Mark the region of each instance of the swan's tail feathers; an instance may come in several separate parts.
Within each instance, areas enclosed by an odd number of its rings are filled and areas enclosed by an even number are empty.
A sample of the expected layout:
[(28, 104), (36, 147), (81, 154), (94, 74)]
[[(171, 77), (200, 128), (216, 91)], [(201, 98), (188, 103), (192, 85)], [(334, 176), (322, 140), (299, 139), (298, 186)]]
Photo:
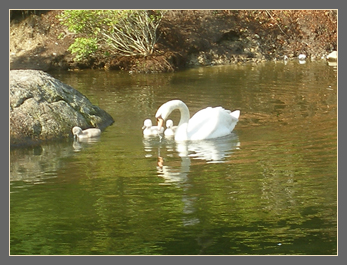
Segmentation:
[(230, 114), (232, 117), (237, 119), (238, 121), (240, 114), (240, 110), (236, 110), (230, 113)]

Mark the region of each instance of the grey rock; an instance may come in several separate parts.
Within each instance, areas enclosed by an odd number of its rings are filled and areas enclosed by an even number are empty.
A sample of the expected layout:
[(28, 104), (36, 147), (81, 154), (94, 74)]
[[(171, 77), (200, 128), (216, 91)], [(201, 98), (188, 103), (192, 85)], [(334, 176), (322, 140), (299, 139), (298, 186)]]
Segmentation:
[(10, 146), (38, 143), (42, 141), (72, 137), (71, 127), (78, 126), (82, 128), (98, 127), (102, 130), (114, 122), (113, 118), (105, 111), (94, 105), (80, 92), (56, 79), (43, 71), (35, 70), (10, 70)]

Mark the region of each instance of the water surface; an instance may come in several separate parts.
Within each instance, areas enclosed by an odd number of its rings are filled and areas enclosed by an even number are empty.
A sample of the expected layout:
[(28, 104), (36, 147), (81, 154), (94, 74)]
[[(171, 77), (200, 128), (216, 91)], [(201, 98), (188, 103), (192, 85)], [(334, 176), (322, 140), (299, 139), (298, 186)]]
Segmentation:
[[(87, 142), (75, 142), (71, 139), (30, 148), (11, 149), (10, 154), (10, 254), (15, 255), (272, 255), (337, 255), (337, 69), (322, 62), (308, 62), (304, 64), (292, 61), (287, 62), (195, 68), (175, 73), (136, 75), (110, 71), (55, 72), (50, 74), (85, 94), (91, 101), (111, 114), (116, 122), (104, 131), (98, 140)], [(155, 122), (154, 114), (159, 106), (170, 99), (182, 99), (188, 106), (192, 115), (199, 110), (208, 106), (222, 106), (230, 110), (241, 109), (240, 121), (231, 135), (217, 139), (179, 144), (171, 139), (155, 137), (143, 138), (141, 129), (144, 119), (150, 118)], [(179, 111), (174, 111), (171, 116), (176, 126), (179, 120)]]

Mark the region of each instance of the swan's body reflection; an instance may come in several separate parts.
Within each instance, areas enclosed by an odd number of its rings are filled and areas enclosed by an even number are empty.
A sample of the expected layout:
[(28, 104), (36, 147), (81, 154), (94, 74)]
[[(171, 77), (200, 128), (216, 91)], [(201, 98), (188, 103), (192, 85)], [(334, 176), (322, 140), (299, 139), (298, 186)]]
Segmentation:
[(208, 163), (223, 163), (225, 160), (225, 158), (230, 156), (234, 150), (239, 148), (240, 144), (238, 138), (236, 134), (232, 133), (231, 135), (214, 139), (210, 139), (198, 141), (184, 142), (178, 142), (176, 148), (180, 156), (187, 156), (195, 159), (204, 160)]
[[(159, 137), (144, 138), (143, 142), (145, 151), (146, 152), (145, 156), (148, 157), (158, 156), (158, 172), (165, 180), (176, 179), (178, 174), (185, 175), (189, 172), (190, 168), (191, 159), (203, 160), (207, 163), (224, 163), (226, 158), (230, 156), (235, 150), (239, 148), (240, 144), (238, 140), (238, 136), (233, 132), (231, 135), (214, 139), (195, 141), (174, 142), (176, 141)], [(177, 170), (177, 166), (173, 167), (166, 164), (163, 154), (169, 157), (173, 157), (176, 153), (181, 159), (181, 164), (179, 170)], [(175, 182), (174, 180), (169, 182)]]
[[(196, 196), (192, 196), (188, 191), (193, 185), (189, 182), (189, 174), (191, 171), (192, 161), (197, 160), (203, 160), (207, 163), (221, 163), (225, 162), (227, 157), (231, 156), (234, 151), (239, 148), (240, 144), (236, 134), (232, 133), (231, 135), (215, 139), (196, 141), (175, 142), (174, 140), (170, 140), (158, 137), (154, 137), (150, 139), (144, 137), (144, 146), (146, 154), (145, 157), (157, 157), (157, 175), (165, 181), (160, 185), (175, 185), (183, 190), (182, 198), (183, 206), (182, 224), (186, 226), (194, 225), (200, 222), (200, 221), (194, 214), (196, 210), (194, 206), (195, 202), (198, 198)], [(176, 160), (177, 154), (180, 158), (180, 162)]]

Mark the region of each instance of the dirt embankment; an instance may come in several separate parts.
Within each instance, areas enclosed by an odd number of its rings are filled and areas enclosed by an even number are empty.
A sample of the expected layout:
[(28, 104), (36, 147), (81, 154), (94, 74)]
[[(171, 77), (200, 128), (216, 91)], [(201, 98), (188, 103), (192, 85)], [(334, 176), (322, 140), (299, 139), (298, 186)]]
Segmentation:
[(279, 60), (285, 57), (295, 58), (300, 54), (304, 54), (311, 59), (319, 59), (337, 49), (337, 10), (194, 10), (171, 10), (166, 13), (159, 28), (160, 38), (156, 46), (155, 55), (146, 57), (120, 57), (115, 54), (105, 57), (100, 53), (96, 53), (93, 58), (82, 63), (75, 62), (73, 56), (67, 49), (73, 42), (76, 35), (68, 32), (66, 27), (61, 25), (56, 17), (61, 11), (57, 10), (32, 12), (12, 11), (10, 27), (10, 69), (34, 69), (43, 70), (93, 68), (116, 69), (138, 72), (172, 71), (189, 66), (239, 63), (250, 62), (260, 62), (266, 60)]

